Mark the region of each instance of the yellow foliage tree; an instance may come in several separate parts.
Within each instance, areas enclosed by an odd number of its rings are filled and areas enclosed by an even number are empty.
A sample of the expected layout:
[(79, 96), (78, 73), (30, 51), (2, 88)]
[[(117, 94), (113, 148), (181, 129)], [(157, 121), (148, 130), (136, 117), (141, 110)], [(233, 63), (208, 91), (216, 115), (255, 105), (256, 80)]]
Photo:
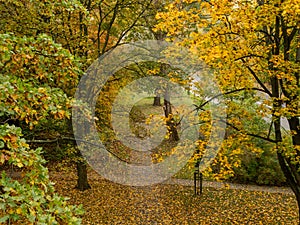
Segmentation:
[[(300, 110), (299, 103), (300, 83), (299, 79), (300, 73), (300, 0), (243, 1), (237, 0), (233, 1), (223, 0), (200, 1), (192, 0), (176, 0), (167, 6), (167, 12), (159, 13), (156, 18), (161, 21), (156, 29), (166, 32), (169, 40), (175, 41), (190, 49), (191, 53), (196, 55), (214, 69), (219, 84), (225, 96), (235, 94), (248, 92), (256, 96), (260, 104), (257, 108), (257, 115), (270, 118), (270, 128), (274, 131), (263, 134), (255, 134), (244, 128), (240, 123), (240, 119), (243, 115), (236, 115), (235, 119), (228, 120), (227, 124), (241, 133), (261, 138), (274, 144), (279, 163), (288, 183), (295, 194), (300, 207), (300, 177), (299, 170), (300, 148)], [(283, 122), (286, 117), (288, 132), (283, 134)], [(228, 102), (228, 111), (232, 112), (232, 101)]]
[[(147, 1), (135, 0), (137, 1), (121, 0), (65, 0), (61, 1), (51, 0), (46, 0), (40, 1), (36, 0), (30, 1), (13, 0), (11, 1), (0, 1), (1, 20), (0, 18), (0, 33), (9, 33), (13, 36), (37, 39), (40, 35), (45, 34), (52, 39), (55, 43), (59, 43), (63, 49), (65, 49), (75, 57), (79, 68), (82, 71), (86, 70), (95, 59), (111, 49), (129, 40), (136, 39), (135, 35), (144, 31), (143, 23), (145, 18), (149, 16), (149, 12), (152, 0)], [(54, 66), (47, 63), (43, 69), (51, 71), (53, 68), (60, 67), (61, 73), (57, 70), (51, 74), (51, 79), (47, 79), (41, 72), (33, 69), (36, 63), (34, 60), (40, 59), (43, 56), (47, 56), (53, 53), (47, 50), (47, 46), (42, 46), (45, 48), (26, 56), (17, 54), (13, 54), (15, 58), (11, 61), (21, 62), (15, 66), (14, 74), (28, 72), (35, 79), (51, 83), (51, 87), (60, 87), (70, 97), (74, 94), (75, 86), (83, 73), (77, 73), (78, 76), (70, 78), (66, 71), (72, 72), (72, 67), (63, 63)], [(89, 188), (87, 180), (85, 163), (78, 161), (78, 188), (82, 190)], [(60, 110), (56, 116), (60, 119), (66, 118), (65, 114), (70, 113)], [(31, 130), (31, 135), (37, 139), (41, 139), (39, 131), (35, 133)], [(69, 130), (70, 126), (66, 126), (71, 121), (66, 119), (65, 123), (65, 129)], [(56, 131), (62, 137), (63, 128)], [(37, 123), (37, 119), (31, 122), (31, 127)], [(114, 90), (109, 90), (107, 95), (113, 94)], [(55, 58), (58, 63), (60, 60), (60, 55)], [(26, 117), (22, 114), (21, 118)], [(9, 65), (9, 62), (3, 62)], [(30, 121), (27, 119), (26, 123)]]

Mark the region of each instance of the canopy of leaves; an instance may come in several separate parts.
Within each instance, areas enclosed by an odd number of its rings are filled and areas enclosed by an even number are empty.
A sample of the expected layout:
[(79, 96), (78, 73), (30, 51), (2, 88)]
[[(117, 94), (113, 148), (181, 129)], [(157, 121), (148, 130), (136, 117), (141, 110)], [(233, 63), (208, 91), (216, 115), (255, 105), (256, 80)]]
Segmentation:
[(31, 128), (38, 123), (39, 120), (44, 120), (49, 117), (62, 119), (69, 116), (70, 100), (67, 95), (72, 95), (80, 73), (78, 68), (78, 64), (70, 54), (59, 45), (54, 43), (48, 36), (40, 35), (35, 38), (24, 37), (20, 38), (10, 34), (0, 34), (1, 51), (0, 92), (1, 106), (1, 122), (6, 122), (9, 120), (14, 120), (25, 121)]
[[(229, 117), (227, 123), (234, 129), (251, 136), (259, 137), (267, 141), (276, 142), (274, 134), (271, 129), (257, 130), (254, 123), (246, 125), (241, 122), (242, 118), (251, 121), (254, 115), (249, 115), (249, 107), (241, 108), (242, 95), (247, 90), (254, 98), (253, 104), (259, 103), (259, 107), (255, 107), (255, 114), (263, 118), (269, 118), (270, 127), (281, 117), (292, 119), (299, 125), (300, 109), (299, 105), (300, 99), (299, 73), (300, 69), (299, 62), (299, 14), (299, 1), (285, 1), (281, 3), (275, 0), (266, 2), (254, 1), (225, 1), (221, 0), (205, 1), (187, 1), (174, 1), (167, 6), (167, 12), (159, 13), (156, 17), (161, 23), (155, 28), (166, 32), (168, 39), (176, 42), (190, 49), (191, 54), (196, 55), (214, 69), (219, 85), (228, 100), (227, 104)], [(298, 165), (299, 149), (297, 140), (299, 139), (299, 127), (293, 125), (289, 137), (281, 147), (285, 157)], [(238, 99), (238, 103), (233, 101), (233, 99)], [(290, 146), (293, 139), (294, 146)]]

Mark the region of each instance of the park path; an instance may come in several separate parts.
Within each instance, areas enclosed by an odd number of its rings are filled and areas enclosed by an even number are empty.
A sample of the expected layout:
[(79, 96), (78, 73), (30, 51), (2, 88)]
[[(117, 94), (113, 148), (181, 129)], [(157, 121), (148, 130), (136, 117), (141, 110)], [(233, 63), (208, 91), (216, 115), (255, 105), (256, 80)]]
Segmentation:
[[(252, 191), (256, 191), (272, 193), (277, 193), (288, 194), (293, 195), (294, 194), (290, 187), (267, 186), (262, 186), (250, 184), (242, 184), (226, 182), (208, 181), (203, 180), (203, 187), (209, 187), (219, 189), (223, 189), (225, 188), (230, 189), (241, 190)], [(136, 163), (134, 164), (147, 165), (151, 165), (152, 161), (151, 153), (147, 152), (148, 151), (144, 152), (132, 151), (130, 159), (130, 161)], [(189, 179), (183, 179), (171, 178), (163, 182), (163, 184), (175, 184), (183, 186), (189, 186), (193, 187), (194, 185), (194, 181)]]
[[(279, 193), (293, 195), (293, 192), (290, 187), (265, 186), (254, 185), (250, 184), (242, 184), (226, 182), (209, 181), (203, 180), (203, 187), (208, 187), (218, 189), (233, 189), (238, 190), (253, 191), (257, 191), (271, 193)], [(188, 186), (193, 187), (194, 185), (194, 180), (184, 179), (171, 178), (165, 181), (161, 184), (173, 185)], [(56, 179), (60, 179), (62, 178), (62, 174), (57, 172), (50, 172), (50, 176), (56, 178)], [(91, 175), (91, 173), (94, 180), (96, 176), (99, 180), (103, 179), (94, 171), (90, 171)], [(64, 175), (69, 178), (68, 179), (72, 180), (75, 178), (72, 178), (67, 175)], [(75, 173), (72, 177), (76, 177)]]
[[(250, 184), (242, 184), (226, 182), (208, 181), (203, 180), (203, 187), (209, 187), (219, 189), (225, 188), (230, 189), (240, 190), (255, 191), (265, 192), (272, 193), (293, 194), (293, 192), (290, 187), (265, 186), (262, 186)], [(137, 163), (135, 164), (147, 165), (151, 165), (152, 160), (151, 156), (152, 155), (147, 152), (142, 152), (132, 151), (132, 155), (131, 156), (130, 161)], [(163, 182), (163, 184), (175, 184), (183, 186), (194, 186), (194, 180), (184, 179), (171, 178)]]
[[(225, 182), (209, 181), (205, 181), (204, 179), (203, 183), (203, 187), (209, 187), (219, 189), (225, 189), (223, 188), (240, 190), (253, 191), (258, 191), (272, 193), (293, 194), (293, 191), (288, 187), (267, 186), (262, 186), (247, 184), (241, 184)], [(194, 181), (192, 180), (186, 179), (182, 179), (170, 178), (163, 183), (166, 184), (176, 184), (184, 186), (194, 186)]]

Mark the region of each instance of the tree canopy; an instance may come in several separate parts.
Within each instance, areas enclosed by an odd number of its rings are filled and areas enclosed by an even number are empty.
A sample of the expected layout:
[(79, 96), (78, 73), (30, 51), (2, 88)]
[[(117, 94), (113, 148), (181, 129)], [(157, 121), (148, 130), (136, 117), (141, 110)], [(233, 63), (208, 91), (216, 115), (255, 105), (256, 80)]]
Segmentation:
[[(259, 138), (274, 143), (274, 149), (283, 172), (297, 197), (298, 203), (300, 203), (300, 178), (299, 174), (300, 138), (300, 128), (299, 124), (300, 110), (299, 104), (300, 92), (299, 78), (300, 64), (300, 38), (299, 34), (300, 24), (299, 0), (276, 1), (226, 1), (221, 0), (203, 1), (187, 1), (174, 1), (167, 6), (167, 12), (159, 13), (156, 18), (161, 22), (156, 29), (166, 32), (168, 40), (174, 41), (190, 49), (191, 54), (194, 54), (214, 69), (214, 73), (224, 96), (231, 100), (227, 102), (228, 110), (228, 115), (227, 125), (241, 134)], [(236, 101), (231, 101), (238, 98), (240, 94), (247, 92), (256, 98), (253, 104), (259, 105), (256, 109), (256, 114), (263, 118), (269, 118), (269, 129), (253, 132), (245, 124), (241, 123), (241, 119), (246, 116), (246, 111), (237, 106)], [(283, 118), (287, 119), (289, 130), (285, 133), (282, 124)]]

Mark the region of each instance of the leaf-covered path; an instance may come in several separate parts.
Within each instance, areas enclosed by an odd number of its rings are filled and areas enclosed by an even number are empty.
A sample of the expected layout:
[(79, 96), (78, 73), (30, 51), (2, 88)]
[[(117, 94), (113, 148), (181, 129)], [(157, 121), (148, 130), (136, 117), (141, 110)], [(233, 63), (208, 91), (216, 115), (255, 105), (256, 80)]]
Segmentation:
[[(231, 183), (225, 182), (225, 183), (213, 181), (203, 181), (203, 187), (207, 187), (219, 189), (223, 189), (223, 188), (239, 190), (256, 191), (260, 192), (277, 193), (288, 194), (293, 195), (291, 188), (287, 187), (266, 186), (260, 186), (256, 185), (244, 184)], [(166, 184), (176, 184), (184, 186), (191, 186), (195, 185), (193, 180), (181, 179), (176, 179), (172, 178), (164, 182)]]
[(68, 172), (51, 172), (51, 176), (59, 193), (64, 195), (70, 197), (70, 203), (83, 204), (86, 212), (83, 218), (83, 225), (90, 224), (98, 225), (107, 224), (135, 224), (139, 225), (172, 224), (233, 224), (297, 224), (297, 208), (294, 196), (286, 193), (273, 193), (265, 192), (223, 188), (204, 187), (204, 192), (202, 196), (193, 196), (193, 187), (177, 183), (178, 184), (160, 184), (147, 187), (131, 187), (113, 183), (102, 178), (94, 172), (90, 170), (89, 175), (89, 179), (92, 189), (83, 192), (77, 191), (74, 187), (76, 184), (76, 178), (75, 174)]

